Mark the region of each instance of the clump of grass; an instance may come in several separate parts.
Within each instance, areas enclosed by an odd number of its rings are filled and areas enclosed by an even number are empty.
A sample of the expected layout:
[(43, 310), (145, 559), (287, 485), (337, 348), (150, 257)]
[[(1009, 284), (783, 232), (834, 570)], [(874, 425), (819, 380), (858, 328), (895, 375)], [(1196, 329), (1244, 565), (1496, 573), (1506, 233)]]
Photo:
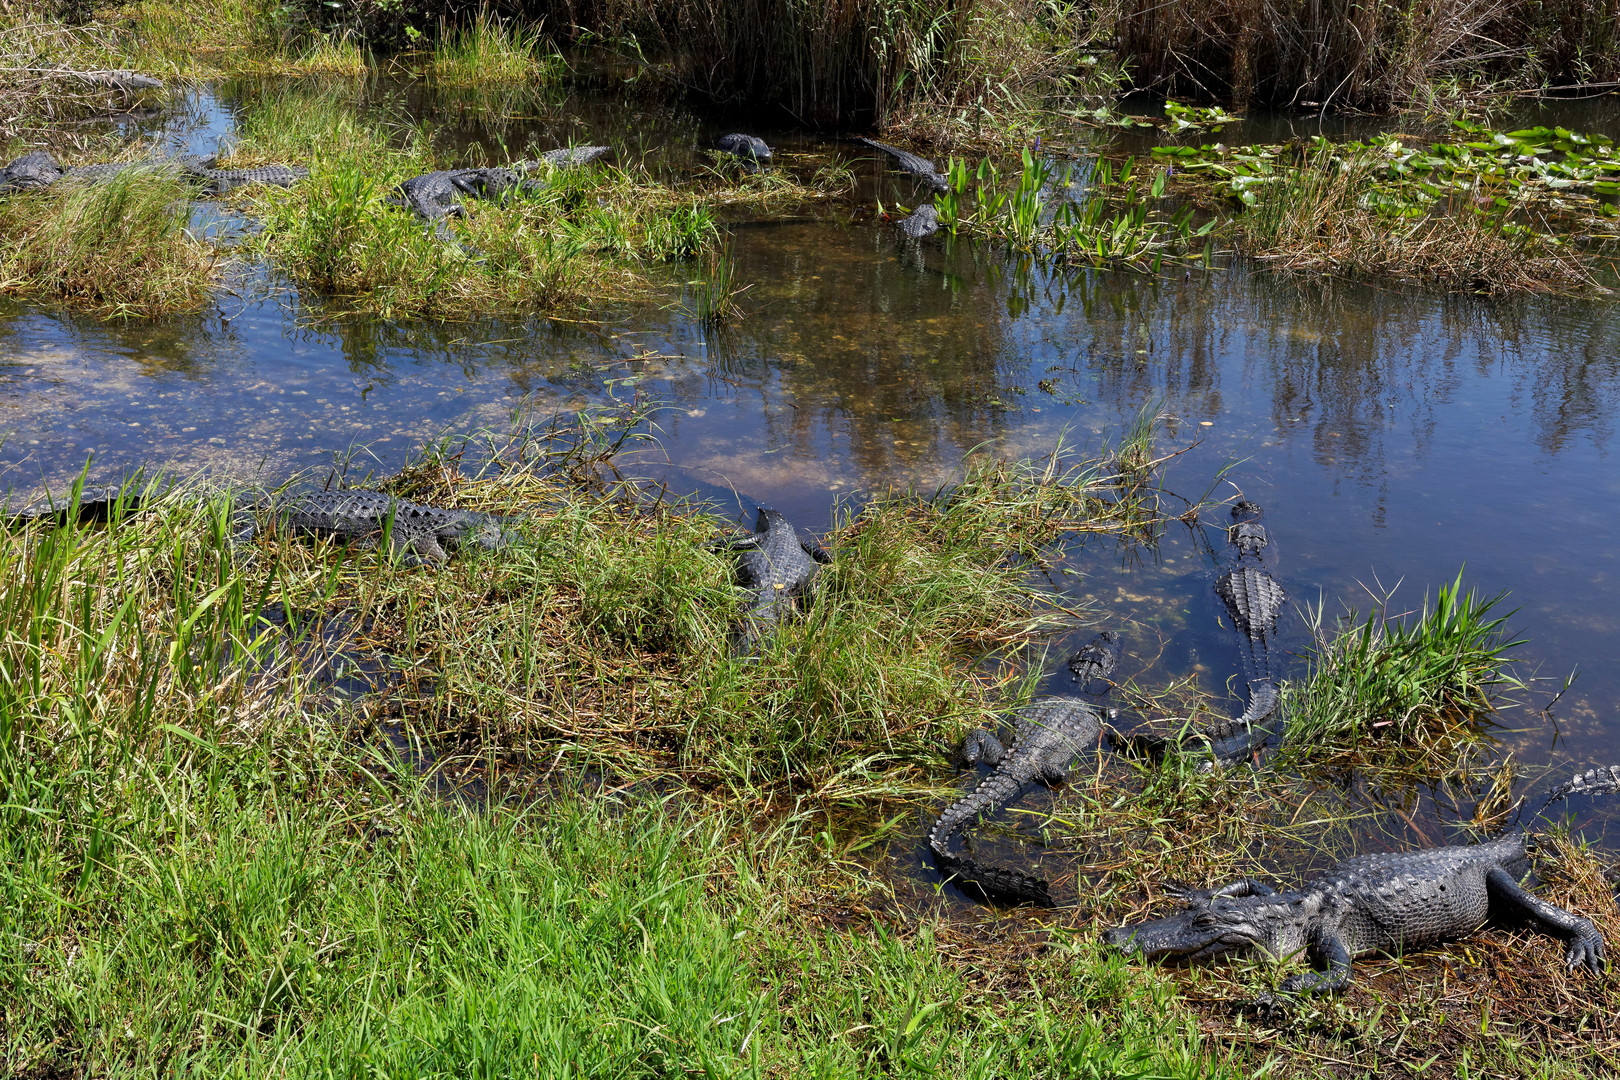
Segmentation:
[(706, 201), (620, 169), (597, 167), (551, 171), (542, 190), (512, 193), (498, 203), (467, 200), (464, 216), (444, 223), (454, 241), (407, 211), (384, 202), (405, 178), (437, 168), (422, 140), (358, 120), (342, 95), (273, 95), (247, 113), (230, 164), (276, 161), (309, 162), (310, 180), (292, 188), (247, 194), (266, 227), (252, 242), (296, 280), (345, 304), (393, 317), (411, 315), (452, 319), (489, 311), (579, 311), (654, 297), (649, 265), (699, 255), (717, 243), (720, 229)]
[(689, 285), (690, 300), (689, 308), (694, 318), (707, 327), (719, 326), (736, 318), (741, 313), (736, 299), (749, 286), (739, 286), (736, 275), (736, 265), (729, 249), (721, 252), (712, 252), (704, 259), (701, 278)]
[(1234, 223), (1243, 249), (1272, 266), (1288, 270), (1411, 279), (1464, 290), (1491, 293), (1510, 291), (1590, 291), (1595, 283), (1576, 255), (1557, 239), (1513, 218), (1494, 205), (1482, 208), (1470, 202), (1456, 207), (1440, 205), (1413, 217), (1402, 210), (1384, 213), (1371, 195), (1371, 180), (1380, 165), (1370, 155), (1341, 156), (1322, 150), (1299, 168), (1283, 170), (1253, 188), (1253, 207)]
[(300, 73), (346, 76), (356, 77), (366, 74), (370, 67), (367, 56), (357, 40), (349, 35), (329, 35), (317, 34), (291, 64)]
[(147, 318), (196, 311), (205, 306), (219, 261), (218, 251), (188, 232), (190, 189), (183, 181), (154, 173), (132, 170), (97, 184), (60, 183), (44, 191), (14, 195), (0, 204), (0, 285), (7, 293), (61, 303), (103, 318)]
[(564, 59), (543, 35), (540, 24), (521, 26), (497, 17), (484, 7), (470, 21), (451, 27), (441, 25), (434, 45), (430, 71), (432, 79), (438, 84), (463, 87), (494, 83), (542, 82), (558, 78), (567, 67)]
[(1444, 757), (1481, 738), (1483, 725), (1493, 714), (1497, 694), (1525, 687), (1507, 668), (1509, 652), (1524, 642), (1510, 638), (1503, 629), (1509, 615), (1492, 616), (1504, 596), (1484, 597), (1463, 586), (1460, 572), (1453, 584), (1440, 586), (1432, 606), (1426, 601), (1418, 612), (1404, 616), (1392, 613), (1387, 595), (1364, 620), (1351, 613), (1344, 628), (1330, 632), (1319, 607), (1313, 617), (1314, 645), (1307, 674), (1299, 684), (1287, 687), (1288, 743), (1313, 764), (1372, 764), (1368, 759), (1400, 749), (1403, 760), (1435, 754)]

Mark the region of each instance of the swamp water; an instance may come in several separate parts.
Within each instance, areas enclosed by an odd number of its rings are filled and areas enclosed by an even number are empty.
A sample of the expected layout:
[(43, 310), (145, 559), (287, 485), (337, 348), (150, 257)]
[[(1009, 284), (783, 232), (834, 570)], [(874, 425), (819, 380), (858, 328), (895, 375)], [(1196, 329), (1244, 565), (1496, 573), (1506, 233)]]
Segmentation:
[[(18, 495), (65, 487), (93, 454), (95, 478), (145, 464), (265, 483), (346, 461), (350, 475), (392, 470), (424, 439), (585, 406), (653, 402), (657, 448), (621, 465), (743, 512), (762, 502), (815, 529), (827, 525), (835, 506), (892, 485), (947, 483), (969, 451), (1038, 457), (1060, 443), (1097, 450), (1147, 408), (1166, 416), (1159, 452), (1188, 448), (1167, 469), (1165, 487), (1194, 499), (1229, 465), (1217, 498), (1242, 493), (1265, 507), (1290, 599), (1285, 646), (1305, 646), (1301, 604), (1324, 602), (1330, 615), (1399, 583), (1391, 611), (1415, 608), (1456, 575), (1484, 595), (1507, 592), (1522, 674), (1542, 678), (1496, 734), (1539, 788), (1581, 766), (1620, 761), (1620, 309), (1612, 300), (1486, 299), (1227, 269), (1139, 273), (1042, 268), (992, 245), (903, 242), (870, 208), (913, 203), (923, 194), (856, 145), (762, 130), (784, 167), (805, 173), (841, 157), (858, 171), (853, 194), (782, 218), (731, 222), (729, 237), (743, 315), (711, 331), (675, 308), (629, 312), (595, 325), (502, 318), (445, 326), (325, 316), (322, 306), (250, 267), (210, 316), (146, 325), (102, 325), (25, 304), (0, 306), (0, 487)], [(1237, 646), (1214, 618), (1206, 537), (1173, 524), (1153, 550), (1093, 541), (1048, 575), (1053, 587), (1085, 597), (1127, 643), (1120, 674), (1151, 690), (1190, 675), (1240, 710)], [(555, 102), (496, 129), (384, 85), (374, 97), (440, 122), (439, 139), (490, 150), (604, 141), (681, 171), (721, 128), (661, 107)], [(182, 150), (215, 151), (251, 90), (201, 96), (146, 134)], [(889, 862), (921, 874), (918, 840), (911, 834), (890, 849)], [(1052, 646), (1050, 688), (1068, 689), (1060, 658), (1090, 632)], [(227, 230), (252, 226), (201, 207), (198, 223)], [(1607, 811), (1577, 806), (1595, 841)], [(1568, 673), (1576, 682), (1543, 714)]]

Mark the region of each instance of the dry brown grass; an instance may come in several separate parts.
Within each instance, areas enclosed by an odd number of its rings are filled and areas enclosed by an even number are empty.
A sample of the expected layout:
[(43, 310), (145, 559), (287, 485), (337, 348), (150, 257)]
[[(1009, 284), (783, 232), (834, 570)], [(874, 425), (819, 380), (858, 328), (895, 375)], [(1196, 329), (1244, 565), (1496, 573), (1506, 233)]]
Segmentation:
[(1574, 293), (1592, 292), (1598, 287), (1578, 254), (1549, 234), (1508, 217), (1492, 206), (1438, 204), (1421, 217), (1398, 217), (1368, 205), (1374, 162), (1365, 158), (1338, 159), (1319, 155), (1315, 160), (1283, 172), (1272, 182), (1259, 187), (1257, 204), (1235, 222), (1239, 249), (1277, 269), (1420, 282), (1455, 290), (1488, 293), (1520, 291)]

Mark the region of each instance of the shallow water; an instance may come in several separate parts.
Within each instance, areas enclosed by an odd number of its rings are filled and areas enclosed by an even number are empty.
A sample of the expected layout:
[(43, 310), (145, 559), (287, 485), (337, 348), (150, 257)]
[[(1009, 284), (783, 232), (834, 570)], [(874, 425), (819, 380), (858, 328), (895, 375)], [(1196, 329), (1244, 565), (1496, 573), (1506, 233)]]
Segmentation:
[[(598, 326), (497, 319), (455, 327), (324, 320), (292, 291), (250, 270), (207, 316), (154, 325), (103, 326), (15, 302), (0, 308), (0, 486), (22, 492), (68, 483), (92, 454), (97, 477), (146, 463), (274, 484), (292, 471), (347, 465), (351, 473), (396, 468), (410, 448), (441, 432), (506, 426), (514, 409), (546, 410), (641, 398), (668, 403), (655, 417), (660, 444), (635, 469), (739, 509), (765, 502), (814, 527), (826, 525), (836, 504), (893, 484), (946, 482), (972, 448), (1013, 456), (1045, 453), (1060, 441), (1098, 448), (1147, 407), (1166, 416), (1163, 447), (1192, 446), (1169, 467), (1165, 486), (1193, 498), (1231, 464), (1221, 497), (1241, 492), (1264, 505), (1283, 558), (1277, 573), (1294, 600), (1288, 634), (1302, 645), (1301, 603), (1369, 607), (1369, 594), (1398, 584), (1396, 603), (1414, 606), (1457, 574), (1482, 593), (1509, 592), (1524, 665), (1545, 679), (1500, 737), (1536, 775), (1620, 759), (1620, 474), (1614, 456), (1620, 405), (1620, 311), (1611, 301), (1487, 300), (1232, 269), (1161, 274), (1046, 270), (987, 246), (903, 243), (870, 209), (922, 196), (853, 144), (761, 130), (780, 149), (783, 166), (806, 174), (837, 156), (857, 162), (861, 184), (850, 200), (812, 207), (783, 221), (738, 222), (730, 235), (740, 281), (751, 283), (736, 324), (711, 334), (673, 309), (623, 313)], [(1213, 618), (1207, 556), (1190, 531), (1173, 527), (1155, 552), (1091, 544), (1055, 582), (1092, 598), (1128, 639), (1124, 672), (1150, 688), (1191, 672), (1217, 692), (1236, 674), (1237, 651)], [(610, 141), (679, 174), (720, 127), (660, 106), (562, 98), (492, 129), (462, 111), (439, 114), (446, 143), (460, 147)], [(212, 152), (253, 90), (199, 96), (153, 135), (181, 149)], [(368, 87), (365, 108), (432, 111), (414, 88)], [(1597, 131), (1620, 125), (1613, 107), (1583, 106)], [(1572, 671), (1580, 676), (1546, 716), (1538, 713)]]

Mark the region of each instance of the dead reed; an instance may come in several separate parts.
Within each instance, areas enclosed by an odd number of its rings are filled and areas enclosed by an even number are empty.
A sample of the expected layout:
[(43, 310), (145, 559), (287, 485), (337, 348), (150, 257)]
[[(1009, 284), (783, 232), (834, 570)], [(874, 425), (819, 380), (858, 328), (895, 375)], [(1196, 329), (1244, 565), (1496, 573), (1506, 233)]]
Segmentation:
[(1125, 0), (1116, 18), (1121, 56), (1137, 86), (1173, 95), (1290, 107), (1386, 110), (1425, 102), (1462, 80), (1507, 80), (1516, 85), (1579, 84), (1613, 80), (1620, 60), (1614, 4), (1605, 0), (1450, 0), (1365, 3), (1355, 0), (1298, 3), (1293, 0), (1225, 0), (1196, 4)]

